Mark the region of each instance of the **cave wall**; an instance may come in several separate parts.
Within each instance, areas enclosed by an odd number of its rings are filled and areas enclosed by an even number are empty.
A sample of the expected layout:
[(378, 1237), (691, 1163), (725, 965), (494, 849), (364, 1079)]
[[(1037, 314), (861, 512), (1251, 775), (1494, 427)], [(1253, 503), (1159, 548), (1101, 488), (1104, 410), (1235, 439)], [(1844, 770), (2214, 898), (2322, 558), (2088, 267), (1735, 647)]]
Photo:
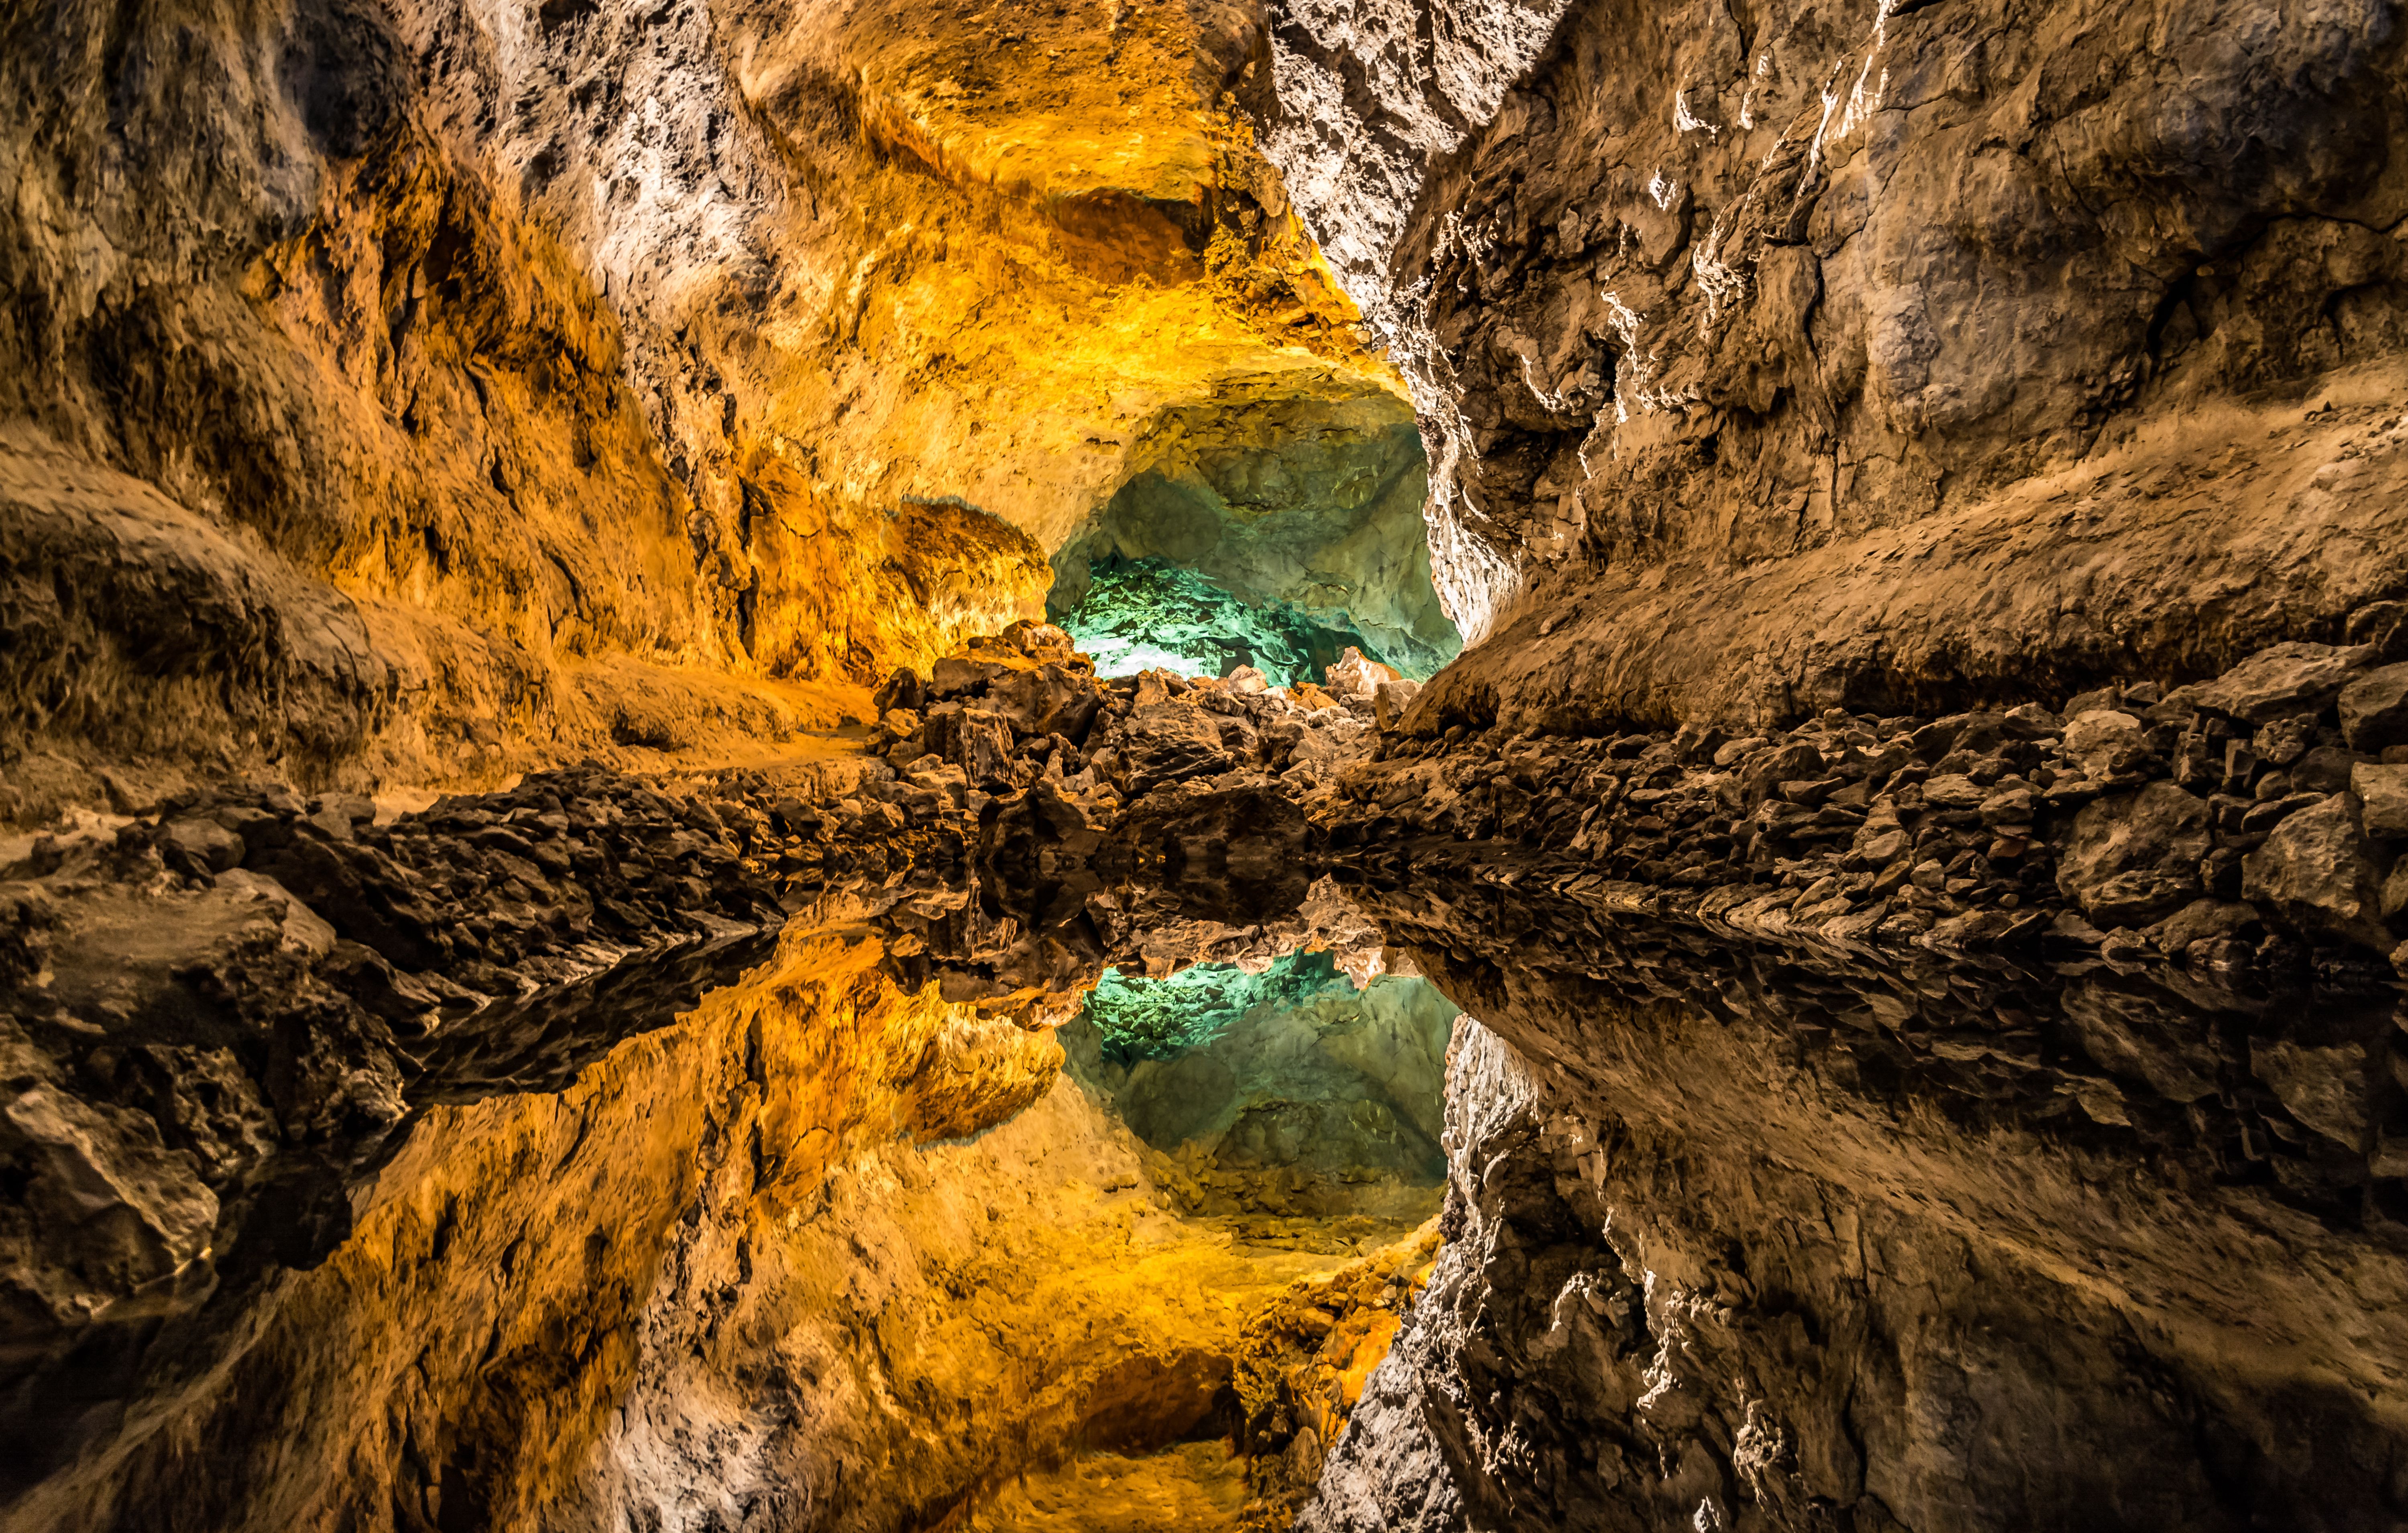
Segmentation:
[(2392, 5), (1803, 4), (1590, 4), (1270, 8), (1273, 65), (1248, 99), (1308, 222), (1405, 371), (1431, 444), (1438, 583), (1476, 650), (1428, 694), (1416, 721), (1561, 726), (1706, 718), (1761, 727), (1837, 704), (1880, 712), (2062, 696), (2114, 674), (2188, 681), (2278, 638), (2340, 639), (2351, 611), (2408, 584), (2398, 560), (2400, 356), (2408, 333), (2401, 32)]
[(2343, 1091), (2394, 1047), (2388, 997), (2320, 996), (2315, 1005), (2202, 1018), (2180, 995), (2107, 969), (2023, 991), (2004, 973), (1888, 974), (1846, 955), (1738, 952), (1699, 935), (1616, 921), (1584, 943), (1554, 921), (1509, 941), (1456, 934), (1452, 951), (1406, 939), (1440, 985), (1493, 1022), (1460, 1024), (1450, 1057), (1447, 1124), (1451, 1185), (1439, 1268), (1339, 1441), (1301, 1529), (2096, 1529), (2389, 1526), (2408, 1507), (2394, 1314), (2408, 1291), (2397, 1207), (2316, 1202), (2305, 1162), (2338, 1154), (2315, 1130), (2258, 1138), (2301, 1164), (2252, 1172), (2225, 1115), (2248, 1102), (2247, 1061), (2315, 1052)]
[(0, 571), (12, 651), (10, 813), (33, 819), (63, 800), (139, 799), (187, 774), (266, 766), (315, 784), (484, 780), (573, 752), (635, 762), (834, 722), (882, 674), (1034, 610), (1051, 579), (1045, 556), (1140, 466), (1142, 435), (1168, 409), (1224, 396), (1240, 406), (1393, 394), (1242, 123), (1211, 104), (1259, 49), (1251, 13), (1160, 4), (1021, 9), (813, 4), (152, 6), (131, 1), (22, 10), (9, 20), (0, 157), (20, 193), (0, 225), (10, 303), (0, 316)]
[(1154, 557), (1195, 567), (1249, 604), (1284, 603), (1332, 627), (1350, 628), (1370, 643), (1381, 659), (1416, 676), (1428, 674), (1458, 652), (1459, 641), (1433, 587), (1423, 516), (1428, 483), (1421, 438), (1408, 405), (1394, 395), (1375, 394), (1344, 398), (1197, 404), (1163, 412), (1145, 432), (1137, 472), (1053, 555), (1057, 576), (1047, 607), (1057, 619), (1076, 608), (1088, 587), (1088, 568), (1096, 559)]
[(1249, 1254), (1168, 1211), (1141, 1146), (1060, 1070), (1063, 1053), (1027, 999), (982, 1005), (898, 990), (879, 937), (800, 922), (780, 938), (774, 958), (674, 1024), (622, 1043), (559, 1094), (528, 1093), (420, 1110), (395, 1155), (356, 1192), (352, 1233), (324, 1261), (222, 1289), (223, 1298), (75, 1376), (81, 1446), (0, 1512), (9, 1529), (752, 1526), (882, 1530), (937, 1522), (1019, 1472), (1088, 1445), (1140, 1451), (1180, 1440), (1223, 1403), (1246, 1321), (1294, 1280), (1334, 1265), (1308, 1254)]

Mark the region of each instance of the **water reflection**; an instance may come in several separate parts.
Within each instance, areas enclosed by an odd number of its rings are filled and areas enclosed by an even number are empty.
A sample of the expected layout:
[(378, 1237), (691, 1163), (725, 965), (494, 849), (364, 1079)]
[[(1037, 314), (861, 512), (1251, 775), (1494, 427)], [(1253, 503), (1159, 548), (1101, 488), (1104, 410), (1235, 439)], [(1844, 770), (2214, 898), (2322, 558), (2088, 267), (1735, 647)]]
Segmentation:
[[(932, 1526), (1123, 1417), (1146, 1453), (1197, 1433), (1229, 1435), (1255, 1497), (1300, 1501), (1322, 1474), (1397, 1477), (1378, 1424), (1413, 1411), (1467, 1503), (1545, 1508), (1564, 1526), (1638, 1496), (1738, 1497), (1744, 1424), (1788, 1443), (1758, 1478), (1841, 1506), (1910, 1496), (1885, 1474), (1974, 1475), (1975, 1445), (1931, 1429), (1923, 1399), (2097, 1439), (2062, 1474), (2101, 1495), (2154, 1464), (2202, 1506), (2288, 1496), (2382, 1512), (2400, 1450), (2388, 1422), (2403, 1369), (2402, 1034), (2390, 993), (2273, 995), (2204, 988), (2175, 972), (1761, 943), (1618, 908), (1601, 888), (1514, 888), (1497, 873), (1383, 881), (1259, 850), (1226, 830), (1124, 849), (1059, 878), (992, 846), (982, 873), (922, 869), (822, 892), (786, 931), (696, 944), (487, 1011), (413, 1048), (399, 1113), (286, 1152), (229, 1216), (207, 1282), (65, 1334), (50, 1320), (12, 1321), (10, 1526), (138, 1526), (194, 1476), (214, 1486), (194, 1526), (244, 1526), (243, 1477), (289, 1475), (276, 1443), (306, 1419), (323, 1463), (303, 1501), (401, 1497), (431, 1526), (577, 1491), (591, 1508), (651, 1505), (742, 1471), (880, 1526)], [(1448, 1250), (1424, 1303), (1405, 1265), (1341, 1276), (1439, 1210)], [(1275, 1306), (1290, 1281), (1341, 1284), (1254, 1333), (1213, 1294)], [(1071, 1321), (1121, 1327), (1075, 1367), (1053, 1356)], [(1229, 1358), (1285, 1358), (1240, 1411)], [(1107, 1282), (1063, 1278), (1114, 1249), (1151, 1254)], [(922, 1392), (862, 1404), (874, 1360)], [(2332, 1452), (2286, 1464), (2281, 1438), (2303, 1422)], [(422, 1378), (383, 1438), (380, 1402), (408, 1368)], [(859, 1455), (941, 1438), (907, 1469)], [(1512, 1049), (1467, 1045), (1457, 1005)], [(1369, 1374), (1396, 1336), (1399, 1361), (1384, 1395)], [(411, 1364), (427, 1334), (459, 1354)]]

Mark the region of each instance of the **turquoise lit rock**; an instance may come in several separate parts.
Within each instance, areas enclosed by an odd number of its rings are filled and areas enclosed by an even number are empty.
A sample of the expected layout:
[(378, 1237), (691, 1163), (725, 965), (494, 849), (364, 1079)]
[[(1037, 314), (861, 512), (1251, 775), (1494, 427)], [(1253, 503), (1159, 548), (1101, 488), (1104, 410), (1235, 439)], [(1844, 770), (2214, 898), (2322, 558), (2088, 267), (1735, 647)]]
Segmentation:
[(1154, 557), (1136, 560), (1112, 559), (1092, 567), (1084, 599), (1060, 621), (1104, 677), (1129, 675), (1150, 668), (1170, 669), (1184, 675), (1223, 675), (1240, 665), (1254, 665), (1276, 686), (1318, 680), (1348, 645), (1384, 659), (1371, 640), (1350, 627), (1327, 624), (1282, 601), (1251, 606), (1202, 573)]

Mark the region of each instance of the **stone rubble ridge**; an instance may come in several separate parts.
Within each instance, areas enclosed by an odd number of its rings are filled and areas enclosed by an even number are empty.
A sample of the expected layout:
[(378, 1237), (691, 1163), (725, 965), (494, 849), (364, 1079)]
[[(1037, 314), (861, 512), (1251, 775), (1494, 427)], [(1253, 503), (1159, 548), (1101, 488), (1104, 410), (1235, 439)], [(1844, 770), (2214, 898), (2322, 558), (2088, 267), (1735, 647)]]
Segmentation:
[(2069, 943), (2119, 963), (2169, 962), (2217, 976), (2296, 977), (2314, 967), (2408, 961), (2408, 666), (2389, 633), (2382, 644), (2274, 644), (2212, 681), (2166, 691), (2152, 681), (2103, 688), (2070, 698), (2061, 713), (2035, 704), (1933, 718), (1864, 716), (1835, 708), (1781, 735), (1734, 738), (1715, 727), (1581, 738), (1450, 727), (1439, 737), (1383, 736), (1378, 756), (1344, 772), (1323, 827), (1337, 857), (1397, 858), (1412, 838), (1505, 842), (1535, 852), (1635, 910), (1689, 918), (1762, 937), (1974, 951)]

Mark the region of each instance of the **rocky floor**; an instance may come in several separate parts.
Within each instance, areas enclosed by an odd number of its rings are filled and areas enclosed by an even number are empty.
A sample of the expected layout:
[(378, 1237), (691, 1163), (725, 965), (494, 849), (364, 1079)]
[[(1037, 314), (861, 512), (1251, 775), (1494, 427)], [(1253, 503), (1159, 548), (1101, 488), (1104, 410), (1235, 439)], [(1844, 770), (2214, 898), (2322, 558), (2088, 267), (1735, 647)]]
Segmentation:
[(2408, 666), (2392, 663), (2401, 609), (2386, 603), (2358, 620), (2372, 643), (2272, 646), (2213, 681), (2172, 689), (2144, 681), (2078, 695), (2056, 711), (2037, 704), (1936, 718), (1876, 718), (1833, 709), (1781, 736), (1731, 738), (1719, 729), (1571, 738), (1496, 731), (1385, 739), (1381, 760), (1349, 770), (1328, 825), (1340, 854), (1401, 868), (1426, 853), (1427, 838), (1529, 849), (1565, 877), (1579, 869), (1638, 910), (1684, 916), (1751, 934), (1972, 951), (2067, 945), (2212, 973), (2301, 978), (2316, 965), (2386, 968), (2408, 908), (2408, 874), (2394, 881), (2408, 824)]

